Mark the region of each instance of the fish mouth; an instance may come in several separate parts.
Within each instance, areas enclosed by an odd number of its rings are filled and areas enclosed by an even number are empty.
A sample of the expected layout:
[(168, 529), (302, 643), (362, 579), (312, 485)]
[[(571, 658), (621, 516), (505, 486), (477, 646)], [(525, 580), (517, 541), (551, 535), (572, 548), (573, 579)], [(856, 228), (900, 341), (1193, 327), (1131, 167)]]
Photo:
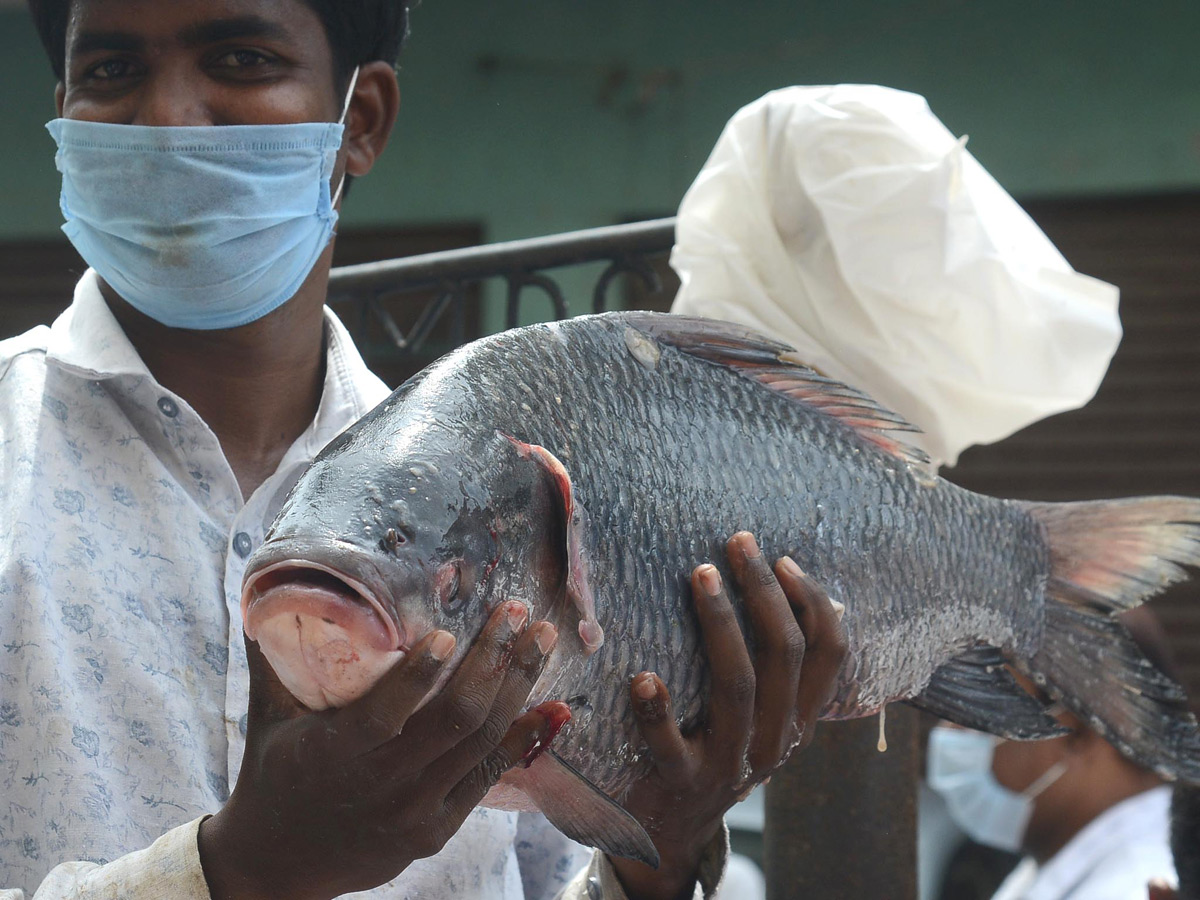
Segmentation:
[(367, 639), (372, 648), (384, 652), (406, 652), (409, 648), (395, 620), (373, 590), (364, 583), (335, 568), (309, 560), (284, 559), (258, 569), (245, 580), (241, 600), (241, 611), (245, 630), (250, 640), (257, 640), (260, 624), (283, 611), (284, 606), (290, 611), (297, 609), (307, 610), (329, 624), (352, 628)]

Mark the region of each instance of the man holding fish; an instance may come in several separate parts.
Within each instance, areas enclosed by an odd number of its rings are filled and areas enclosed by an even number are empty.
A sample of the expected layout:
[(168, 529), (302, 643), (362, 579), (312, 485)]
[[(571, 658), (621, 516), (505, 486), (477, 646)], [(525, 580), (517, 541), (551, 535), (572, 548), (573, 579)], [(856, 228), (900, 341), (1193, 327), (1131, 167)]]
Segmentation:
[(690, 583), (712, 675), (711, 713), (704, 728), (681, 734), (662, 679), (644, 672), (627, 687), (654, 765), (628, 791), (625, 806), (654, 839), (659, 867), (596, 853), (590, 861), (538, 816), (476, 806), (506, 771), (544, 752), (570, 711), (563, 702), (523, 708), (560, 634), (520, 603), (498, 602), (480, 637), (451, 672), (456, 638), (442, 629), (421, 637), (373, 688), (340, 709), (312, 712), (285, 690), (254, 642), (243, 643), (239, 602), (245, 565), (299, 474), (319, 449), (387, 395), (324, 303), (337, 215), (347, 178), (366, 175), (388, 141), (400, 102), (393, 65), (408, 24), (403, 3), (372, 0), (30, 0), (58, 81), (54, 122), (66, 232), (89, 265), (69, 310), (54, 324), (0, 344), (0, 704), (0, 777), (8, 805), (0, 813), (0, 897), (326, 897), (370, 889), (370, 896), (589, 897), (671, 898), (713, 893), (724, 861), (723, 812), (810, 736), (845, 654), (845, 638), (831, 601), (787, 559), (771, 567), (749, 534), (736, 534), (727, 551), (755, 639), (751, 655), (716, 567), (698, 567)]

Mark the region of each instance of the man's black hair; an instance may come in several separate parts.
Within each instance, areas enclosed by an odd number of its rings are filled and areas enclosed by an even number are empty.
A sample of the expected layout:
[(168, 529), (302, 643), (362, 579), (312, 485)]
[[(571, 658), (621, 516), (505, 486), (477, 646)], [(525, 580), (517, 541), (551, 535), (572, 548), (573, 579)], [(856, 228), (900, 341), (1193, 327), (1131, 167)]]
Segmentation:
[[(301, 0), (318, 15), (324, 26), (333, 55), (337, 92), (344, 92), (348, 87), (350, 76), (356, 66), (379, 59), (395, 65), (407, 33), (410, 0)], [(28, 0), (30, 11), (56, 77), (62, 82), (65, 78), (66, 36), (72, 0)]]
[(1178, 879), (1180, 900), (1200, 900), (1200, 786), (1178, 784), (1174, 787), (1171, 816), (1171, 843)]

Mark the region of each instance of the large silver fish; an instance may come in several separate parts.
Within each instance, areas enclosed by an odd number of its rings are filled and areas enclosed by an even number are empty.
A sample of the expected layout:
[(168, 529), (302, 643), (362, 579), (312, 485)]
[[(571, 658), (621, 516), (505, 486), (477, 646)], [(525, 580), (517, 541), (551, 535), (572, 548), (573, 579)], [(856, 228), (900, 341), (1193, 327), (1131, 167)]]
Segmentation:
[(628, 680), (643, 669), (659, 672), (671, 692), (683, 728), (694, 727), (705, 715), (706, 665), (688, 594), (688, 574), (699, 561), (714, 561), (730, 584), (722, 542), (735, 531), (751, 530), (770, 556), (789, 554), (844, 605), (850, 648), (827, 719), (870, 715), (890, 701), (908, 700), (958, 723), (1021, 739), (1060, 734), (1061, 728), (1003, 667), (1009, 663), (1090, 723), (1130, 757), (1166, 775), (1200, 781), (1200, 736), (1181, 688), (1147, 663), (1113, 614), (1136, 605), (1200, 561), (1200, 500), (1166, 497), (1070, 504), (1017, 503), (973, 494), (939, 478), (925, 458), (896, 437), (909, 426), (859, 392), (801, 366), (785, 345), (724, 323), (644, 313), (616, 313), (512, 330), (463, 347), (416, 376), (325, 450), (304, 474), (247, 569), (243, 600), (244, 623), (287, 687), (314, 710), (359, 697), (421, 637), (440, 627), (457, 635), (459, 659), (499, 602), (516, 598), (559, 627), (560, 641), (529, 702), (566, 701), (574, 718), (530, 768), (510, 773), (490, 802), (535, 805), (572, 837), (616, 853), (653, 861), (654, 848), (618, 802), (646, 762), (630, 708)]

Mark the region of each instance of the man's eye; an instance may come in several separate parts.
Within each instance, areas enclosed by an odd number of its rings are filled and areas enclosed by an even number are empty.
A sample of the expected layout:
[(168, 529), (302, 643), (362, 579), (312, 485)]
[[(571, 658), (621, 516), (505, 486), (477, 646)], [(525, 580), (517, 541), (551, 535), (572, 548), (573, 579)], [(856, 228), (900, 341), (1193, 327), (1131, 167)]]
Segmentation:
[(90, 68), (86, 74), (86, 78), (104, 81), (109, 81), (127, 77), (133, 73), (133, 65), (129, 60), (119, 59), (110, 59), (102, 62)]
[(264, 66), (274, 61), (274, 59), (259, 51), (243, 49), (226, 52), (216, 60), (216, 65), (231, 68), (248, 68)]

